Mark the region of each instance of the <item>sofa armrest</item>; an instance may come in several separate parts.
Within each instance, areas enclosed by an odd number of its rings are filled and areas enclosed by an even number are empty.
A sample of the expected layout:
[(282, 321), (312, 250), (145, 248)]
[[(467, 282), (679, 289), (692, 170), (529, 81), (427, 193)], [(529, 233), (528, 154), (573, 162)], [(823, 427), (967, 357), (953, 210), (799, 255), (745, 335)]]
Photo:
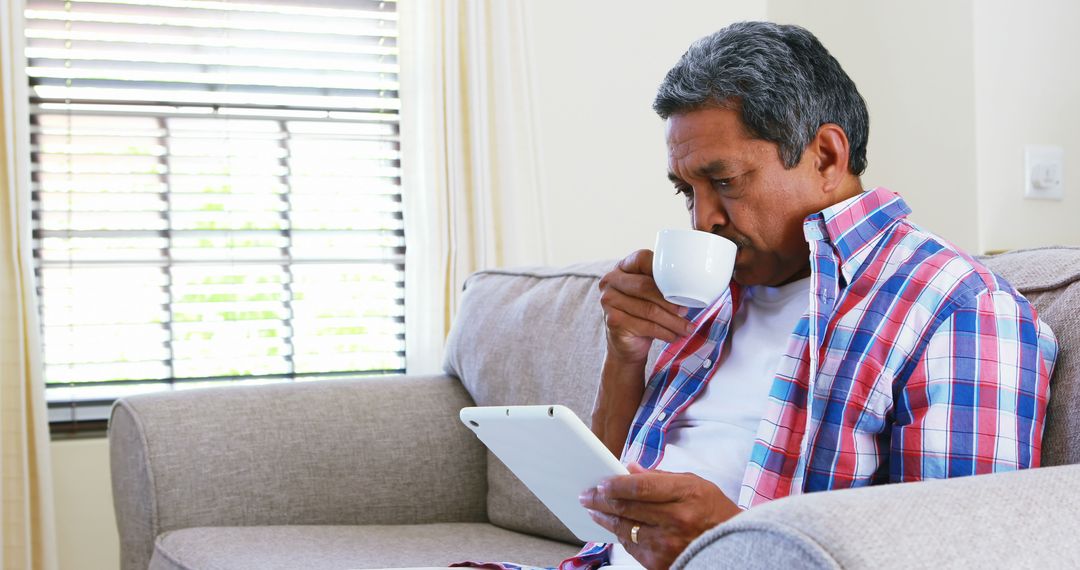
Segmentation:
[(673, 565), (673, 570), (697, 570), (716, 568), (941, 568), (1080, 567), (1080, 542), (1074, 537), (1080, 524), (1080, 466), (1062, 466), (1009, 473), (809, 494), (786, 498), (747, 511), (695, 539)]
[(482, 444), (458, 420), (458, 410), (473, 403), (457, 379), (448, 376), (396, 377), (274, 384), (180, 391), (123, 398), (113, 406), (109, 435), (114, 503), (121, 540), (121, 556), (124, 569), (147, 568), (156, 535), (174, 529), (205, 526), (401, 524), (486, 521), (486, 456)]

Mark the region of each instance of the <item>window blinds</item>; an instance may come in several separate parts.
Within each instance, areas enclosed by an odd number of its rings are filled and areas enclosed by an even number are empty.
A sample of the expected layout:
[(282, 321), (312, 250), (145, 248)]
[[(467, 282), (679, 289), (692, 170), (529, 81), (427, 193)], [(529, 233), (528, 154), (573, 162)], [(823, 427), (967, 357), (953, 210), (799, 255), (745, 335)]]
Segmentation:
[(404, 235), (399, 182), (397, 20), (395, 3), (360, 0), (120, 0), (80, 1), (26, 0), (26, 68), (30, 85), (34, 246), (50, 418), (54, 423), (103, 419), (116, 396), (170, 388), (400, 372), (404, 369)]

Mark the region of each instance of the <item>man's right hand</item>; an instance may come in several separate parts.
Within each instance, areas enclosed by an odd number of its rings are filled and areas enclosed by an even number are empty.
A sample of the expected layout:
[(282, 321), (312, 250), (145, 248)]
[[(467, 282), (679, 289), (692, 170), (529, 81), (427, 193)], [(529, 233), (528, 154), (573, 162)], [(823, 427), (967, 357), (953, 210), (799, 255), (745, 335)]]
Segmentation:
[(665, 301), (652, 276), (653, 251), (639, 250), (629, 255), (600, 280), (601, 302), (605, 317), (608, 346), (592, 417), (592, 430), (612, 453), (619, 456), (643, 395), (645, 366), (653, 339), (658, 339), (671, 343), (693, 332), (693, 326), (684, 318), (688, 309)]
[(646, 363), (652, 340), (657, 339), (672, 343), (693, 332), (693, 326), (684, 318), (688, 310), (665, 300), (658, 288), (652, 274), (653, 251), (639, 249), (619, 262), (615, 268), (600, 280), (601, 303), (605, 316), (609, 358), (614, 356), (625, 363)]

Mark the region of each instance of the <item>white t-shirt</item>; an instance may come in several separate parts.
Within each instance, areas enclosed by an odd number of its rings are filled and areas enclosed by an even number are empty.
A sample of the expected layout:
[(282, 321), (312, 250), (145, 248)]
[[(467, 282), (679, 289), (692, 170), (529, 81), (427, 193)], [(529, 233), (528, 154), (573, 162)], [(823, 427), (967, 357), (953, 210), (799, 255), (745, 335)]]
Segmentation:
[[(725, 343), (716, 371), (701, 393), (669, 426), (662, 459), (657, 469), (674, 472), (691, 472), (717, 485), (732, 501), (736, 501), (774, 376), (797, 323), (809, 306), (809, 277), (778, 287), (748, 287), (732, 322), (730, 343)], [(610, 564), (632, 568), (642, 568), (620, 545), (614, 545)]]

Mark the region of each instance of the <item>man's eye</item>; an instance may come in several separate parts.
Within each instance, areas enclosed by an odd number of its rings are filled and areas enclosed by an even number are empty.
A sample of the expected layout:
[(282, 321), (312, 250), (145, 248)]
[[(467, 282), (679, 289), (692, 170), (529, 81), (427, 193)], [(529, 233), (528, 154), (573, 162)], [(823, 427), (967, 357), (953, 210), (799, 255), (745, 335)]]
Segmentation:
[(711, 184), (715, 187), (720, 188), (725, 188), (730, 186), (732, 182), (733, 178), (720, 178), (718, 179), (713, 179)]
[(693, 192), (691, 188), (685, 187), (676, 187), (675, 191), (676, 195), (682, 195), (685, 200), (687, 208), (690, 209), (693, 203)]

